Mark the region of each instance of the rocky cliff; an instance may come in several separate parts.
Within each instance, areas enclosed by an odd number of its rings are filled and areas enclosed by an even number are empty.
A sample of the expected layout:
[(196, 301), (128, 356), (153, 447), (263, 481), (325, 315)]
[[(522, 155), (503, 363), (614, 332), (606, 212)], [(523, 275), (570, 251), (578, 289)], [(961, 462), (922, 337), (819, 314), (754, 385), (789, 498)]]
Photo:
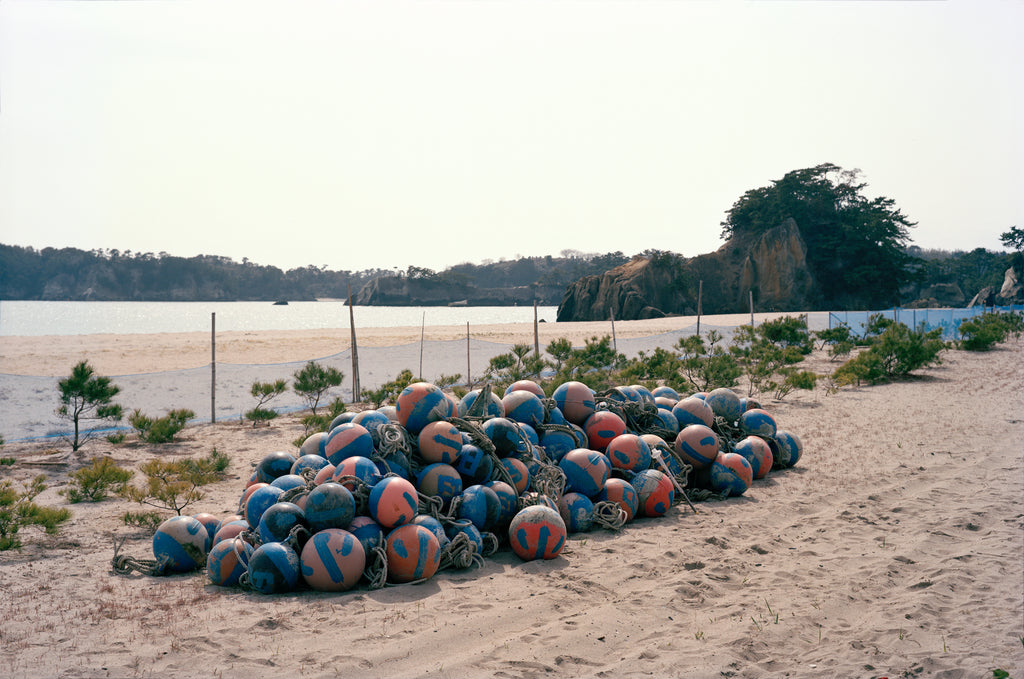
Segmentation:
[(749, 295), (752, 290), (756, 308), (762, 310), (802, 310), (814, 307), (815, 299), (814, 281), (806, 261), (806, 247), (795, 222), (789, 219), (750, 242), (733, 238), (715, 252), (688, 259), (664, 253), (652, 258), (638, 257), (601, 275), (582, 278), (568, 287), (559, 306), (558, 321), (581, 321), (606, 320), (614, 314), (614, 318), (624, 320), (651, 318), (669, 315), (692, 315), (696, 313), (698, 292), (703, 282), (702, 311), (709, 314), (743, 312), (749, 308)]

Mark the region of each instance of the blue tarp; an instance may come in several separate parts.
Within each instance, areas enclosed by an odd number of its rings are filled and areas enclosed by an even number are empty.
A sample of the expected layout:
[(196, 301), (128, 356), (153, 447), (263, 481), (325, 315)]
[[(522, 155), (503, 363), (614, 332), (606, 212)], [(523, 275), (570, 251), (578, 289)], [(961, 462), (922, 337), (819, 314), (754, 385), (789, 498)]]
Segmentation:
[(958, 339), (958, 328), (963, 321), (988, 312), (1024, 312), (1024, 305), (1005, 306), (989, 307), (978, 306), (969, 308), (949, 309), (912, 309), (898, 308), (876, 311), (853, 311), (829, 312), (829, 328), (845, 325), (849, 327), (854, 335), (859, 337), (863, 336), (870, 317), (874, 315), (880, 315), (888, 319), (897, 321), (911, 328), (918, 328), (923, 324), (926, 331), (941, 328), (943, 332), (942, 339), (949, 340)]

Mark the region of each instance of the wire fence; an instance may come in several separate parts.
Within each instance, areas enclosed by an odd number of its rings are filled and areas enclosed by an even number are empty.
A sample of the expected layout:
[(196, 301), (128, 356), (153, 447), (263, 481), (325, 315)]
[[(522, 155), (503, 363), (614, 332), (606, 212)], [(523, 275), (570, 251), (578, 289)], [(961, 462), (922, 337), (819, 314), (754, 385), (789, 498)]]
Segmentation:
[[(251, 391), (253, 383), (289, 379), (310, 360), (341, 370), (346, 376), (345, 385), (331, 390), (327, 398), (340, 398), (347, 403), (354, 401), (351, 386), (351, 349), (328, 356), (274, 364), (242, 364), (216, 363), (215, 381), (211, 379), (212, 365), (180, 370), (110, 376), (121, 391), (116, 399), (129, 412), (137, 408), (149, 416), (161, 416), (172, 409), (188, 408), (198, 415), (193, 422), (240, 420), (256, 403)], [(358, 347), (360, 380), (363, 391), (379, 388), (406, 368), (425, 380), (436, 381), (446, 375), (460, 375), (459, 384), (479, 383), (491, 358), (509, 352), (513, 344), (471, 339), (429, 341), (382, 347), (362, 346)], [(47, 377), (0, 374), (0, 434), (8, 441), (61, 436), (68, 428), (68, 422), (56, 416), (59, 377)], [(927, 328), (942, 327), (947, 339), (953, 339), (960, 323), (985, 311), (979, 307), (975, 309), (893, 309), (875, 312), (814, 312), (806, 315), (809, 330), (816, 331), (842, 324), (861, 334), (871, 315), (877, 313), (914, 327), (924, 322)], [(614, 348), (628, 358), (652, 354), (656, 348), (672, 349), (681, 339), (698, 333), (697, 324), (653, 336), (617, 339)], [(301, 397), (290, 388), (267, 405), (280, 412), (294, 412), (304, 407)], [(703, 323), (698, 329), (703, 337), (716, 330), (728, 345), (738, 327)], [(997, 310), (1021, 311), (1024, 306), (997, 307)]]
[(926, 331), (941, 329), (943, 339), (948, 341), (958, 339), (960, 325), (965, 321), (988, 312), (1002, 312), (1019, 313), (1024, 312), (1024, 305), (1008, 305), (1010, 306), (987, 307), (980, 306), (956, 309), (916, 309), (896, 308), (878, 311), (856, 311), (828, 312), (828, 327), (847, 326), (856, 337), (863, 337), (870, 319), (875, 314), (915, 329), (923, 326)]

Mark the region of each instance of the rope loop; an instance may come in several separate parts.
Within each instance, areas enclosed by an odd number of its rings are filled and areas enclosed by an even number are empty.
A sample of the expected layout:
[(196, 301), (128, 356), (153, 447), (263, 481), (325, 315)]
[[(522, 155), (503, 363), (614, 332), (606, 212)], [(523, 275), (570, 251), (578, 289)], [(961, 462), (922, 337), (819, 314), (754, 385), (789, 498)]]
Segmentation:
[(130, 575), (135, 572), (150, 576), (163, 576), (169, 573), (170, 560), (167, 556), (159, 560), (153, 559), (141, 559), (119, 553), (126, 539), (125, 537), (118, 538), (115, 534), (113, 538), (114, 546), (114, 555), (111, 562), (112, 570), (119, 575)]
[(628, 520), (628, 516), (624, 509), (615, 502), (607, 501), (601, 501), (594, 504), (594, 512), (592, 523), (600, 527), (616, 531), (621, 530)]
[(440, 560), (439, 570), (450, 568), (463, 570), (474, 566), (483, 567), (484, 563), (482, 555), (477, 550), (477, 546), (466, 533), (461, 532), (456, 534), (442, 550)]

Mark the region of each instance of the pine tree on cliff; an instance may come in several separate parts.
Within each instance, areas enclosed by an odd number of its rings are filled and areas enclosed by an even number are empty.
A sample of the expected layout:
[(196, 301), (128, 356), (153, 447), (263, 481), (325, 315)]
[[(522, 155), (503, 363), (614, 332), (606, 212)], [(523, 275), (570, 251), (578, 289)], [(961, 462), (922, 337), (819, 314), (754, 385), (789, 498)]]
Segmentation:
[(884, 197), (868, 199), (861, 192), (867, 185), (859, 180), (860, 170), (847, 171), (833, 164), (825, 163), (812, 168), (791, 171), (768, 186), (749, 190), (734, 203), (722, 225), (722, 238), (754, 238), (792, 217), (797, 224), (808, 250), (807, 259), (826, 306), (842, 307), (851, 306), (887, 307), (898, 303), (900, 287), (911, 281), (914, 258), (905, 252), (909, 241), (909, 229), (916, 225), (904, 216), (892, 199)]

